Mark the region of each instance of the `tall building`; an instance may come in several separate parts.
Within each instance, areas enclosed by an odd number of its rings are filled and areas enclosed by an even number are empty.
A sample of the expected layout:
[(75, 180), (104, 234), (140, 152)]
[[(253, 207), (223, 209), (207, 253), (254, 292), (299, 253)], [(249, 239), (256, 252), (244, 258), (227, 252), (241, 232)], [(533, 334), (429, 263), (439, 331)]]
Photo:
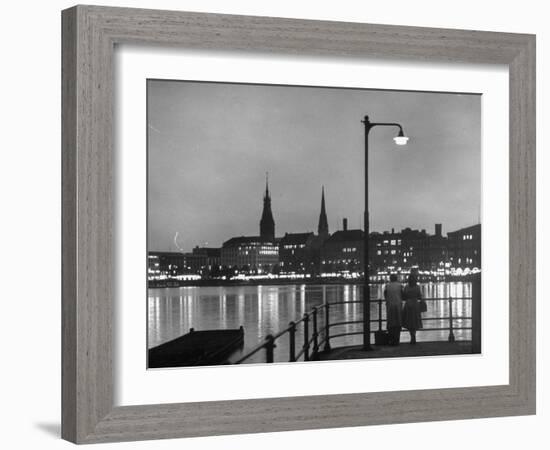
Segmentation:
[(262, 240), (269, 241), (275, 241), (275, 225), (272, 212), (271, 205), (271, 201), (268, 184), (268, 179), (266, 174), (266, 188), (264, 197), (263, 202), (263, 209), (262, 216), (260, 222), (260, 236)]
[[(404, 264), (412, 265), (417, 259), (417, 245), (412, 244), (410, 241), (416, 239), (424, 240), (424, 235), (416, 230), (405, 229), (401, 232), (397, 232), (392, 228), (391, 232), (386, 230), (382, 233), (376, 232), (371, 232), (369, 236), (369, 264), (370, 268), (375, 274), (377, 270), (384, 269), (388, 267), (400, 267)], [(403, 235), (407, 235), (408, 241), (403, 245)]]
[(435, 234), (428, 237), (425, 243), (424, 254), (424, 261), (422, 261), (424, 270), (437, 271), (444, 270), (446, 265), (450, 262), (448, 259), (448, 238), (444, 237), (442, 233), (442, 224), (435, 223)]
[(448, 253), (449, 259), (452, 263), (453, 267), (462, 268), (481, 268), (481, 224), (477, 224), (447, 233), (448, 239)]
[(435, 232), (432, 236), (424, 230), (415, 230), (408, 228), (397, 231), (393, 229), (382, 233), (371, 232), (369, 242), (369, 255), (371, 267), (376, 271), (384, 271), (391, 270), (399, 271), (414, 268), (434, 273), (441, 272), (451, 268), (481, 268), (481, 224), (475, 225), (447, 233), (447, 237), (443, 236), (442, 229), (442, 224), (435, 224)]
[(308, 232), (304, 233), (287, 233), (279, 240), (279, 250), (280, 274), (303, 274), (307, 273), (312, 274), (316, 272), (315, 249), (313, 245), (315, 238), (313, 232)]
[(202, 247), (196, 246), (192, 251), (192, 255), (202, 258), (201, 265), (201, 270), (216, 273), (219, 268), (221, 264), (221, 248)]
[(268, 273), (278, 270), (279, 256), (279, 246), (275, 238), (275, 225), (271, 208), (271, 200), (270, 196), (267, 175), (265, 193), (263, 201), (263, 210), (260, 222), (260, 236), (246, 236), (234, 237), (224, 242), (221, 249), (220, 256), (220, 261), (223, 268), (230, 268), (247, 273), (253, 272), (260, 273)]
[(168, 252), (148, 252), (148, 273), (150, 278), (165, 276), (172, 277), (189, 274), (200, 274), (206, 262), (206, 258), (194, 253)]
[(359, 229), (348, 230), (347, 223), (347, 219), (343, 219), (343, 229), (335, 232), (328, 239), (324, 241), (321, 251), (320, 262), (321, 273), (361, 272), (363, 270), (364, 258), (364, 231)]
[(318, 236), (325, 238), (329, 238), (329, 230), (327, 217), (325, 205), (324, 186), (323, 185), (322, 189), (321, 209), (320, 213), (318, 225)]
[(221, 250), (221, 265), (226, 268), (231, 268), (246, 272), (252, 272), (265, 273), (272, 272), (279, 262), (279, 246), (271, 241), (265, 240), (257, 236), (242, 236), (232, 238), (223, 243)]

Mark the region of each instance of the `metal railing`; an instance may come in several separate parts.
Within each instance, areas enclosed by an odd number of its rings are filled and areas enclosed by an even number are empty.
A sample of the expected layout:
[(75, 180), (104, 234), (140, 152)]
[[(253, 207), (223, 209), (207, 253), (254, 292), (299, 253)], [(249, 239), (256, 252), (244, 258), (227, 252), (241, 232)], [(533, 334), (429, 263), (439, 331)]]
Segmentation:
[[(339, 301), (331, 302), (325, 301), (321, 305), (313, 307), (311, 311), (304, 313), (300, 320), (290, 322), (288, 327), (274, 335), (270, 334), (265, 337), (264, 341), (236, 361), (235, 364), (241, 364), (264, 349), (265, 353), (265, 363), (274, 363), (274, 356), (277, 340), (288, 334), (289, 342), (289, 349), (288, 362), (294, 362), (300, 360), (307, 361), (316, 359), (321, 351), (326, 352), (331, 351), (330, 340), (337, 338), (356, 335), (363, 335), (364, 331), (351, 331), (332, 334), (331, 329), (337, 327), (363, 324), (363, 320), (330, 322), (330, 314), (332, 307), (340, 305), (363, 304), (363, 300), (353, 300), (351, 301)], [(456, 316), (453, 311), (453, 302), (459, 300), (472, 301), (472, 297), (435, 297), (423, 299), (427, 302), (448, 302), (448, 316), (436, 317), (422, 317), (422, 322), (447, 321), (447, 327), (439, 327), (421, 328), (418, 332), (435, 331), (449, 331), (447, 342), (455, 342), (455, 330), (472, 330), (472, 326), (456, 326), (454, 321), (472, 320), (472, 316)], [(370, 303), (376, 303), (378, 307), (378, 314), (376, 318), (371, 318), (370, 322), (379, 324), (377, 329), (371, 329), (371, 335), (383, 329), (383, 325), (386, 321), (382, 314), (382, 306), (385, 300), (381, 299), (371, 299)], [(296, 354), (297, 339), (299, 334), (303, 335), (301, 340), (302, 346)], [(301, 324), (301, 333), (297, 330)], [(320, 327), (320, 321), (325, 323)], [(319, 319), (322, 311), (323, 318)]]

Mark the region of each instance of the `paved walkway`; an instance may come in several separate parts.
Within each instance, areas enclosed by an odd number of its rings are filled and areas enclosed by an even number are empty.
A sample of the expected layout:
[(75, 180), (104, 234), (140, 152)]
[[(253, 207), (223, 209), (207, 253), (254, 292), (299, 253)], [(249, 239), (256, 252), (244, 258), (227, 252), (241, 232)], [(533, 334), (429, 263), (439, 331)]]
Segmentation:
[(472, 354), (471, 341), (458, 341), (453, 343), (441, 342), (418, 342), (415, 346), (408, 343), (403, 343), (398, 346), (372, 346), (373, 351), (363, 351), (360, 346), (342, 347), (333, 349), (329, 352), (321, 352), (319, 355), (319, 360), (334, 360), (353, 359), (376, 358), (401, 357), (428, 356), (463, 354)]

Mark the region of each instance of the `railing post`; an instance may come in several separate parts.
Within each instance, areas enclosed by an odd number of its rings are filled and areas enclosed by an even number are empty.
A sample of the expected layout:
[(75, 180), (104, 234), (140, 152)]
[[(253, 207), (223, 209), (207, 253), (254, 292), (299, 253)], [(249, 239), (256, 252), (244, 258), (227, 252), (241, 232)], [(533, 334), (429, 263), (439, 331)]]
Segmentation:
[(306, 313), (303, 318), (304, 326), (304, 343), (303, 347), (304, 351), (304, 361), (309, 361), (309, 315)]
[(314, 360), (317, 356), (319, 348), (318, 343), (318, 329), (317, 316), (318, 312), (317, 307), (313, 307), (313, 348), (312, 357)]
[(325, 311), (325, 340), (324, 349), (322, 349), (326, 352), (330, 352), (331, 351), (330, 342), (330, 318), (329, 303), (325, 301), (324, 305)]
[(378, 329), (379, 331), (382, 330), (382, 299), (378, 299)]
[(453, 328), (453, 300), (450, 296), (448, 301), (449, 303), (449, 331), (448, 342), (455, 342), (455, 338)]
[(294, 362), (296, 361), (295, 352), (295, 343), (296, 325), (294, 321), (293, 321), (288, 325), (290, 326), (289, 331), (289, 362)]
[(481, 353), (481, 274), (477, 273), (474, 277), (472, 284), (472, 293), (471, 308), (472, 312), (471, 316), (472, 318), (472, 349), (473, 353)]
[(274, 349), (275, 347), (274, 340), (273, 336), (270, 334), (265, 338), (266, 342), (265, 346), (266, 352), (266, 363), (273, 363), (274, 361)]

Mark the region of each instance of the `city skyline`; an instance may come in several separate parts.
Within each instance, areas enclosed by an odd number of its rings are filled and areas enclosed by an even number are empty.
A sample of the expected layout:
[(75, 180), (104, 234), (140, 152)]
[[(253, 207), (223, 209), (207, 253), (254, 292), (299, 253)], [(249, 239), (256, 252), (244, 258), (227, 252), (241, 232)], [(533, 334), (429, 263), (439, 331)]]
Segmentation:
[[(319, 221), (319, 213), (328, 223), (328, 235), (332, 235), (337, 231), (341, 231), (345, 228), (349, 230), (359, 230), (364, 231), (363, 222), (359, 223), (360, 217), (357, 221), (359, 226), (355, 226), (350, 222), (349, 217), (343, 217), (332, 227), (326, 213), (324, 185), (322, 186), (320, 199), (318, 207), (317, 221)], [(420, 231), (425, 231), (427, 235), (433, 235), (437, 234), (436, 226), (443, 226), (442, 233), (443, 237), (448, 233), (456, 232), (462, 228), (466, 228), (474, 225), (478, 225), (480, 221), (467, 224), (463, 227), (455, 229), (445, 229), (445, 224), (438, 222), (431, 223), (419, 228), (414, 228), (406, 225), (399, 228), (393, 227), (382, 230), (376, 230), (370, 229), (370, 235), (398, 232), (408, 229)], [(162, 251), (189, 252), (196, 248), (219, 248), (226, 242), (233, 238), (247, 236), (256, 236), (261, 237), (262, 233), (261, 218), (255, 231), (256, 232), (231, 236), (226, 236), (217, 246), (207, 241), (203, 242), (198, 242), (188, 248), (178, 247), (174, 244), (174, 248), (167, 250), (153, 250), (149, 249), (149, 251)], [(274, 239), (280, 239), (287, 235), (306, 233), (312, 233), (317, 236), (319, 224), (306, 230), (287, 230), (277, 233), (277, 222), (275, 217), (274, 226), (275, 228)], [(263, 207), (258, 217), (263, 217), (264, 210)], [(265, 204), (265, 194), (264, 196), (264, 206)]]
[[(269, 172), (271, 197), (276, 238), (288, 233), (317, 232), (323, 185), (330, 233), (341, 229), (342, 219), (347, 217), (350, 228), (363, 228), (363, 132), (360, 120), (363, 112), (369, 112), (374, 120), (394, 120), (402, 123), (411, 140), (405, 151), (393, 149), (392, 131), (380, 130), (371, 136), (373, 151), (371, 155), (371, 231), (385, 231), (410, 227), (430, 231), (434, 223), (443, 223), (445, 233), (479, 222), (479, 210), (481, 178), (480, 121), (480, 100), (478, 95), (374, 91), (339, 89), (154, 81), (150, 80), (148, 86), (149, 98), (148, 167), (149, 171), (148, 238), (150, 251), (188, 251), (196, 245), (218, 247), (233, 236), (258, 236), (265, 173)], [(371, 107), (359, 105), (367, 99)], [(432, 121), (432, 126), (419, 125)], [(317, 120), (319, 128), (311, 126)], [(431, 151), (436, 145), (441, 151)]]

